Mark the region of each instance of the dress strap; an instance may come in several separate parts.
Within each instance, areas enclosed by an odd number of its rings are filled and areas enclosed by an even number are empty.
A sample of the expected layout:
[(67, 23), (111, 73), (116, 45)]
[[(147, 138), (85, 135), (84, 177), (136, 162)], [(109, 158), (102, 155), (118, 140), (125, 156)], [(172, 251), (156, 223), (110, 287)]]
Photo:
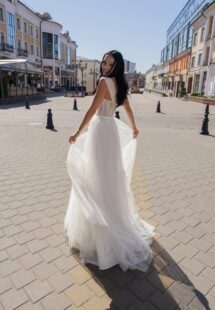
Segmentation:
[(115, 87), (114, 83), (111, 78), (102, 77), (102, 79), (104, 79), (108, 88), (111, 98), (112, 101), (115, 102), (116, 102), (115, 95)]

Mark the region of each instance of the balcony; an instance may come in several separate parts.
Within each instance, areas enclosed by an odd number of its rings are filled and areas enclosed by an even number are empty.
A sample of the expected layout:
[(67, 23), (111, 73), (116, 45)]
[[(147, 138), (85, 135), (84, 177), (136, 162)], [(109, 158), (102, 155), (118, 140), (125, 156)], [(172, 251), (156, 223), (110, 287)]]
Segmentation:
[(13, 46), (6, 43), (0, 43), (0, 52), (4, 52), (13, 53)]
[(21, 56), (28, 57), (28, 51), (26, 49), (18, 48), (17, 51), (17, 56)]

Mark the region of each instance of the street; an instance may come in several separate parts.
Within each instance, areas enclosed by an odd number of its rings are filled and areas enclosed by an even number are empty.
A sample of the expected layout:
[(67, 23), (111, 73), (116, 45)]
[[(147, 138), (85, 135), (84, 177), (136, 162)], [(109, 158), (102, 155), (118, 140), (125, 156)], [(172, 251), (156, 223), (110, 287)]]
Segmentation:
[[(156, 234), (153, 246), (154, 262), (146, 274), (134, 269), (124, 272), (117, 266), (105, 271), (100, 271), (92, 265), (84, 266), (75, 254), (69, 250), (67, 240), (63, 231), (63, 222), (68, 202), (71, 185), (66, 169), (66, 158), (69, 146), (68, 138), (76, 129), (92, 101), (92, 96), (77, 99), (78, 111), (73, 111), (73, 98), (58, 96), (39, 102), (30, 102), (30, 110), (25, 110), (25, 104), (0, 106), (0, 261), (0, 309), (39, 310), (64, 310), (127, 309), (132, 310), (215, 309), (215, 167), (214, 163), (215, 145), (215, 106), (210, 106), (209, 123), (209, 136), (200, 135), (205, 108), (203, 104), (146, 93), (128, 96), (140, 134), (138, 140), (138, 150), (132, 182), (132, 188), (139, 213), (142, 218), (155, 226)], [(46, 130), (48, 108), (52, 110), (55, 131)], [(120, 108), (120, 119), (128, 123), (124, 110)], [(158, 100), (161, 104), (161, 113), (156, 113)]]

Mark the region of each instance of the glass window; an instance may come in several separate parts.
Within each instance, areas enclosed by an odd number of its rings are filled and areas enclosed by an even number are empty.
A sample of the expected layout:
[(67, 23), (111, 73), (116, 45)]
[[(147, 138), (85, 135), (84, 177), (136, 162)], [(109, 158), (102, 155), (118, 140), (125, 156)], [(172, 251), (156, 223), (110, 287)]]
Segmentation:
[(34, 52), (34, 47), (35, 46), (31, 45), (31, 53), (33, 56)]
[(0, 44), (3, 44), (4, 42), (4, 33), (2, 32), (0, 32)]
[(27, 24), (28, 23), (24, 22), (24, 32), (27, 33)]
[(43, 40), (43, 57), (47, 59), (53, 59), (53, 35), (54, 34), (50, 33), (43, 32), (42, 36)]
[(28, 51), (28, 44), (29, 43), (25, 42), (25, 50)]
[(36, 39), (40, 38), (39, 37), (39, 32), (37, 28), (36, 30)]
[(20, 30), (21, 28), (20, 24), (20, 20), (21, 19), (17, 18), (17, 29)]
[(39, 47), (36, 47), (36, 55), (39, 56)]
[(201, 32), (200, 42), (203, 42), (205, 34), (205, 28), (203, 28), (202, 27)]
[(197, 34), (198, 36), (197, 31), (195, 34), (194, 32), (193, 41), (193, 46), (195, 46), (197, 42)]
[(18, 49), (22, 48), (21, 47), (21, 40), (19, 38), (17, 44)]
[(14, 15), (9, 12), (7, 12), (7, 40), (9, 45), (13, 46), (14, 49), (15, 47), (15, 28), (14, 19)]
[(198, 65), (201, 65), (202, 63), (202, 54), (201, 52), (198, 56)]
[(30, 27), (31, 33), (32, 38), (33, 36), (33, 26)]
[(191, 63), (191, 67), (194, 67), (195, 65), (195, 56), (192, 56)]
[(4, 21), (3, 9), (1, 7), (0, 10), (0, 21)]

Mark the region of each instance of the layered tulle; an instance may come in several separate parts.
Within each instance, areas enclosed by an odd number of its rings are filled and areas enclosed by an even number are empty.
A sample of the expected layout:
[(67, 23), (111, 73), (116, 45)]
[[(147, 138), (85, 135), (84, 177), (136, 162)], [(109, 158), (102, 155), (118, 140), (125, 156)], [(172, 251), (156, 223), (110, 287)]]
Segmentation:
[(72, 182), (72, 188), (69, 203), (64, 222), (64, 228), (68, 237), (70, 247), (76, 248), (80, 251), (79, 255), (84, 261), (98, 265), (100, 269), (106, 269), (111, 267), (116, 264), (119, 264), (123, 270), (130, 269), (138, 269), (146, 271), (151, 261), (152, 256), (150, 246), (153, 233), (153, 227), (139, 218), (135, 209), (135, 205), (130, 186), (131, 179), (136, 153), (136, 139), (132, 139), (132, 133), (129, 127), (121, 121), (113, 117), (109, 117), (95, 115), (87, 131), (78, 138), (76, 143), (70, 146), (67, 159), (67, 169)]

